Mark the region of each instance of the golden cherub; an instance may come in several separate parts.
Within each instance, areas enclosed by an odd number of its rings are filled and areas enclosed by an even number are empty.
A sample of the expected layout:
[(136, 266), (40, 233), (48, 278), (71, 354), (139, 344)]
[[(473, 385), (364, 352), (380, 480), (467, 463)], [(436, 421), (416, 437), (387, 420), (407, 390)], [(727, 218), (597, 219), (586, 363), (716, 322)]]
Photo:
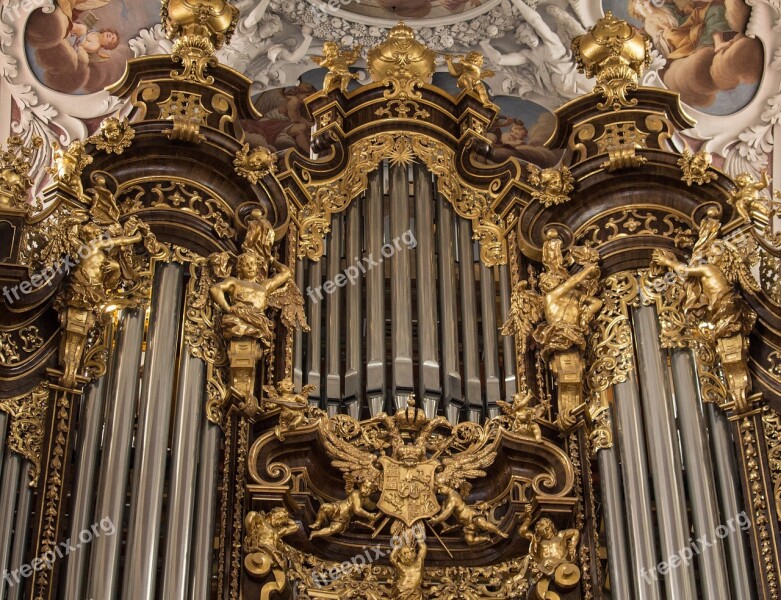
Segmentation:
[(347, 88), (351, 80), (358, 79), (358, 75), (350, 71), (349, 67), (353, 65), (360, 57), (360, 51), (362, 47), (360, 45), (350, 50), (341, 48), (340, 44), (330, 41), (326, 41), (323, 45), (323, 55), (311, 57), (313, 61), (322, 67), (328, 69), (328, 73), (324, 77), (323, 90), (327, 92), (338, 86), (342, 92), (347, 92)]
[(468, 545), (475, 545), (491, 542), (491, 536), (485, 534), (484, 531), (507, 539), (508, 535), (488, 520), (486, 516), (491, 507), (483, 501), (471, 506), (467, 504), (460, 493), (453, 488), (443, 483), (438, 483), (437, 492), (446, 498), (439, 514), (428, 522), (432, 525), (443, 523), (452, 515), (463, 528), (464, 538)]
[[(472, 51), (465, 55), (454, 57), (446, 54), (446, 59), (449, 71), (452, 77), (457, 77), (457, 86), (477, 95), (485, 107), (489, 107), (494, 106), (489, 96), (485, 85), (482, 79), (496, 75), (493, 71), (483, 69), (484, 57), (480, 52)], [(453, 62), (454, 58), (461, 61), (457, 63)]]
[(390, 557), (390, 561), (397, 574), (392, 594), (393, 600), (424, 600), (422, 585), (425, 560), (427, 553), (427, 546), (424, 540), (419, 540), (417, 553), (411, 546), (401, 545), (393, 550)]
[(770, 202), (759, 194), (770, 185), (770, 181), (767, 170), (763, 170), (759, 181), (756, 181), (750, 173), (741, 173), (735, 179), (738, 190), (728, 198), (728, 202), (735, 207), (736, 211), (745, 223), (749, 223), (753, 220), (757, 220), (762, 225), (767, 225), (773, 213)]
[(564, 166), (557, 169), (551, 168), (542, 170), (534, 165), (530, 165), (528, 179), (530, 184), (538, 188), (532, 192), (532, 197), (540, 201), (544, 206), (559, 205), (570, 201), (569, 193), (574, 189), (574, 179), (568, 167)]
[(322, 504), (311, 527), (310, 539), (321, 537), (326, 537), (344, 532), (352, 520), (356, 516), (363, 518), (373, 523), (378, 517), (380, 513), (373, 513), (364, 509), (364, 503), (375, 490), (375, 485), (369, 481), (358, 482), (349, 492), (346, 499), (329, 503)]
[(683, 150), (681, 157), (678, 161), (678, 165), (682, 171), (682, 179), (689, 187), (694, 183), (701, 185), (710, 182), (717, 178), (717, 174), (709, 170), (712, 163), (712, 155), (706, 151), (699, 151), (694, 153), (687, 148)]
[(110, 154), (114, 153), (118, 155), (123, 153), (131, 144), (135, 136), (135, 132), (128, 122), (127, 118), (120, 119), (116, 117), (107, 117), (101, 124), (98, 133), (87, 140), (90, 143), (94, 144), (96, 149), (105, 151)]
[(285, 568), (287, 564), (282, 539), (298, 531), (299, 526), (284, 507), (275, 507), (269, 513), (252, 511), (248, 513), (245, 519), (245, 536), (243, 544), (246, 554), (245, 563), (249, 571), (254, 574), (261, 575), (267, 574), (272, 567)]
[(537, 443), (542, 442), (542, 432), (537, 420), (542, 417), (544, 410), (543, 405), (529, 406), (534, 399), (534, 396), (528, 386), (525, 391), (514, 394), (512, 403), (499, 400), (497, 403), (510, 421), (510, 430), (521, 435), (533, 437)]
[(56, 182), (66, 186), (80, 196), (84, 193), (81, 181), (81, 173), (86, 166), (92, 163), (93, 158), (85, 153), (85, 146), (83, 141), (79, 140), (74, 140), (67, 148), (63, 148), (56, 140), (52, 142), (54, 166), (47, 169)]
[(558, 567), (563, 564), (570, 563), (574, 564), (577, 557), (577, 548), (580, 538), (580, 532), (576, 529), (566, 529), (559, 531), (550, 519), (545, 517), (538, 520), (532, 532), (531, 526), (532, 520), (532, 505), (527, 505), (524, 515), (525, 518), (519, 529), (519, 535), (530, 541), (529, 555), (539, 570), (546, 576), (552, 576)]
[(280, 441), (284, 441), (285, 433), (294, 431), (307, 423), (308, 395), (317, 387), (313, 385), (304, 385), (299, 393), (294, 392), (294, 382), (289, 378), (280, 381), (276, 387), (266, 384), (263, 388), (269, 397), (266, 403), (281, 407), (279, 423), (275, 430), (275, 434)]

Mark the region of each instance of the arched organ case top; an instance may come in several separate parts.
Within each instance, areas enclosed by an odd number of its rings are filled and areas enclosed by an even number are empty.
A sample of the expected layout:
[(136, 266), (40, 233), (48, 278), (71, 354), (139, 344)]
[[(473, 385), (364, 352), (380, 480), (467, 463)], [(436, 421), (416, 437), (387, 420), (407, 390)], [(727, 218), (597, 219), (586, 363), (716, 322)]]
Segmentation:
[[(41, 599), (305, 597), (500, 598), (778, 598), (778, 507), (779, 299), (774, 287), (780, 243), (771, 226), (779, 206), (760, 197), (765, 181), (728, 177), (711, 167), (706, 153), (675, 152), (667, 141), (691, 123), (673, 93), (636, 86), (648, 53), (645, 38), (609, 14), (574, 44), (576, 61), (597, 83), (595, 91), (560, 108), (549, 148), (565, 151), (561, 166), (543, 170), (514, 159), (495, 165), (487, 132), (498, 111), (484, 86), (482, 57), (475, 52), (446, 61), (462, 92), (455, 97), (430, 84), (436, 57), (401, 23), (365, 55), (327, 42), (318, 63), (328, 70), (322, 89), (305, 101), (314, 120), (313, 159), (293, 151), (280, 155), (244, 144), (240, 121), (258, 118), (249, 101), (249, 80), (218, 64), (212, 54), (229, 40), (238, 15), (228, 3), (171, 0), (162, 5), (173, 54), (133, 60), (113, 92), (127, 101), (126, 117), (109, 117), (89, 140), (57, 148), (43, 208), (24, 201), (37, 142), (11, 139), (0, 156), (0, 224), (8, 224), (0, 248), (0, 284), (28, 292), (3, 297), (0, 339), (0, 570), (11, 573), (97, 524), (89, 544), (0, 590), (0, 597)], [(722, 545), (668, 571), (659, 565), (695, 537), (715, 535), (726, 522), (734, 526)], [(374, 81), (348, 92), (347, 85), (364, 62)], [(49, 284), (23, 286), (38, 270), (48, 274)], [(339, 565), (358, 563), (356, 551), (371, 565), (344, 571)], [(89, 250), (68, 268), (56, 268), (84, 247)], [(751, 270), (761, 262), (759, 284)]]

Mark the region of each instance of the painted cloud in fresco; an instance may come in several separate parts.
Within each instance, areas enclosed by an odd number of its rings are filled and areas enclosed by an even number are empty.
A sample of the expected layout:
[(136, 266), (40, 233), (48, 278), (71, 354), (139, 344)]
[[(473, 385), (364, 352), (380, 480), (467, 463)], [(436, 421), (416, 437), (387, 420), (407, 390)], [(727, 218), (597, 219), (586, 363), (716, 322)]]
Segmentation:
[(662, 79), (667, 87), (680, 93), (684, 102), (707, 113), (719, 115), (731, 114), (749, 103), (756, 91), (762, 75), (764, 53), (761, 41), (747, 37), (744, 33), (751, 9), (741, 0), (608, 0), (605, 6), (644, 30), (651, 38), (654, 45), (668, 61), (662, 73)]

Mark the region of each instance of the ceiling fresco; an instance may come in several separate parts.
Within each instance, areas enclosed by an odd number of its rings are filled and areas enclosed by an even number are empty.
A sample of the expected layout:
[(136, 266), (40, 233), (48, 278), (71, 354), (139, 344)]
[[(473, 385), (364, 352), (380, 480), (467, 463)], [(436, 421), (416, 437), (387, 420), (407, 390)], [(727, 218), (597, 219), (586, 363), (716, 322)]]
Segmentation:
[[(402, 19), (415, 29), (418, 38), (438, 53), (437, 85), (455, 90), (443, 57), (477, 49), (486, 56), (486, 67), (496, 74), (486, 81), (503, 114), (490, 133), (495, 139), (495, 161), (513, 155), (541, 165), (555, 164), (559, 158), (542, 146), (553, 127), (553, 110), (575, 97), (589, 92), (594, 85), (576, 70), (569, 45), (608, 9), (647, 32), (653, 43), (653, 62), (642, 83), (679, 91), (688, 112), (699, 122), (678, 141), (711, 150), (728, 172), (759, 171), (769, 163), (781, 99), (781, 40), (776, 32), (781, 14), (777, 0), (754, 0), (751, 6), (740, 0), (420, 0), (236, 0), (242, 15), (230, 45), (218, 51), (220, 60), (253, 80), (253, 103), (265, 116), (261, 121), (245, 124), (249, 141), (277, 151), (294, 146), (307, 153), (311, 121), (303, 108), (302, 98), (322, 85), (323, 72), (311, 58), (321, 54), (324, 40), (366, 48), (377, 43), (396, 22)], [(0, 69), (7, 91), (0, 101), (0, 133), (20, 133), (64, 141), (89, 134), (101, 117), (122, 111), (122, 106), (103, 89), (122, 75), (125, 61), (131, 57), (170, 52), (171, 46), (160, 28), (158, 0), (6, 0), (0, 7)], [(355, 65), (360, 84), (368, 81), (364, 59)]]

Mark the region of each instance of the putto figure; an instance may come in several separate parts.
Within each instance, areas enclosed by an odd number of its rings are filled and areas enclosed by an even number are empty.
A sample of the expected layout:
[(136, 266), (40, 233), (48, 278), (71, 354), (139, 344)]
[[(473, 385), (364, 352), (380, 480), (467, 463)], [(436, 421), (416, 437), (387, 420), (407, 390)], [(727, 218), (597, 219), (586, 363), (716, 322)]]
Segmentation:
[(494, 72), (483, 68), (484, 58), (480, 52), (472, 51), (463, 56), (455, 57), (461, 61), (457, 63), (453, 62), (454, 57), (450, 56), (446, 56), (447, 65), (451, 76), (456, 77), (458, 87), (466, 90), (477, 95), (485, 107), (494, 106), (489, 96), (485, 85), (482, 79), (494, 76)]
[(343, 49), (337, 42), (327, 41), (323, 43), (323, 55), (311, 57), (313, 61), (323, 68), (329, 69), (325, 76), (323, 86), (323, 90), (327, 92), (338, 86), (342, 92), (347, 92), (347, 87), (352, 80), (358, 79), (358, 75), (350, 71), (348, 67), (353, 66), (360, 56), (361, 45), (351, 50)]
[(317, 387), (310, 384), (303, 387), (300, 393), (294, 392), (294, 382), (289, 378), (279, 382), (276, 387), (268, 385), (263, 388), (269, 397), (267, 404), (280, 407), (281, 411), (278, 425), (275, 429), (275, 434), (280, 441), (284, 441), (285, 433), (294, 431), (307, 424), (309, 420), (307, 414), (309, 408), (307, 397)]
[(535, 566), (542, 574), (543, 578), (549, 586), (552, 579), (561, 584), (576, 583), (580, 577), (579, 569), (576, 565), (578, 544), (580, 539), (580, 532), (576, 529), (566, 529), (559, 531), (550, 519), (544, 517), (539, 519), (532, 530), (532, 514), (531, 505), (528, 505), (524, 514), (525, 518), (519, 529), (519, 535), (530, 541), (529, 555)]
[(742, 173), (735, 178), (735, 182), (738, 188), (736, 192), (727, 199), (733, 207), (746, 224), (755, 221), (763, 226), (767, 225), (773, 214), (770, 201), (760, 195), (771, 183), (766, 170), (763, 170), (759, 181), (755, 180), (749, 173)]
[(488, 533), (507, 538), (508, 534), (502, 531), (488, 519), (487, 514), (491, 506), (484, 502), (480, 502), (472, 506), (466, 504), (461, 494), (451, 487), (441, 483), (437, 488), (437, 492), (445, 497), (444, 504), (440, 513), (428, 522), (433, 525), (444, 522), (453, 515), (463, 528), (464, 538), (468, 545), (477, 545), (491, 542), (491, 537)]
[(390, 561), (396, 571), (396, 581), (393, 589), (392, 596), (395, 600), (424, 600), (422, 585), (427, 547), (425, 541), (419, 539), (417, 552), (411, 547), (403, 545), (393, 550), (390, 557)]
[(326, 537), (341, 533), (345, 531), (354, 517), (360, 517), (374, 523), (380, 513), (371, 513), (364, 508), (364, 504), (375, 490), (375, 486), (371, 482), (365, 481), (352, 489), (345, 500), (324, 504), (320, 507), (315, 521), (312, 525), (311, 539), (319, 537)]

